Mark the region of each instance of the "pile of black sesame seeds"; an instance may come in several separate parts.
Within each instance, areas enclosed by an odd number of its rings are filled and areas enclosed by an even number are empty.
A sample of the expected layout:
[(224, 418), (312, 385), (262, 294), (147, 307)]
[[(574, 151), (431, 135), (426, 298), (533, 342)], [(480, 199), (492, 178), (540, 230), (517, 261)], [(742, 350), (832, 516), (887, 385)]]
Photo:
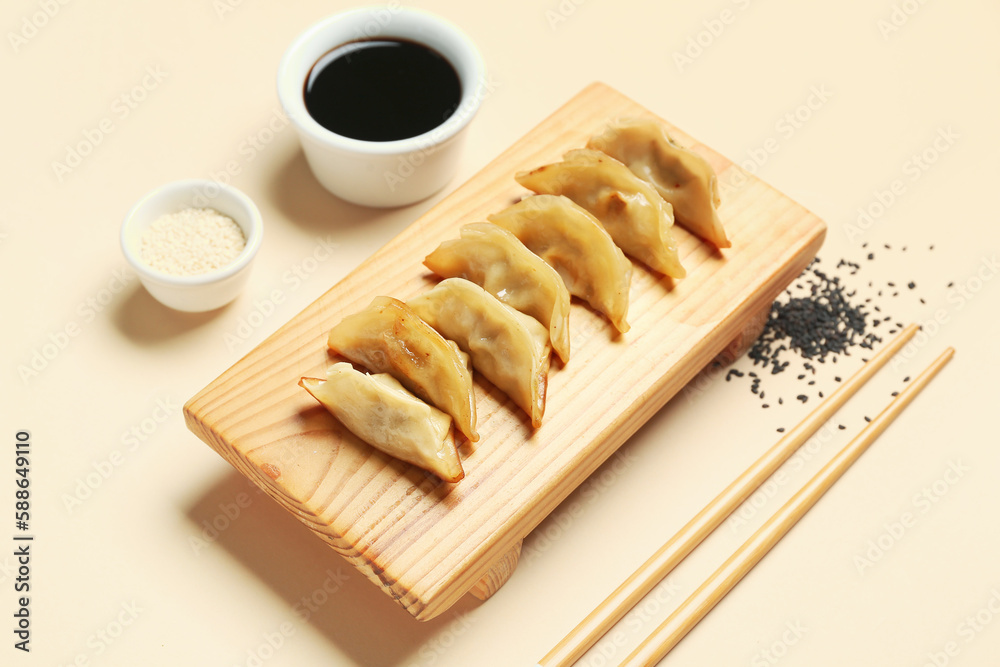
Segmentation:
[(818, 268), (817, 258), (796, 281), (795, 290), (786, 290), (784, 298), (773, 302), (764, 330), (748, 354), (753, 363), (770, 369), (771, 375), (783, 372), (791, 363), (783, 359), (782, 353), (790, 349), (806, 360), (805, 370), (813, 370), (812, 360), (824, 363), (829, 358), (850, 354), (851, 349), (858, 348), (871, 350), (882, 339), (868, 331), (867, 313), (863, 304), (852, 304), (851, 299), (857, 295), (856, 290), (847, 291), (838, 276), (830, 276)]
[[(917, 286), (915, 280), (906, 281), (904, 290), (891, 281), (877, 285), (872, 281), (848, 287), (844, 278), (856, 276), (863, 268), (860, 262), (841, 259), (831, 271), (823, 271), (818, 256), (772, 305), (762, 333), (746, 355), (756, 370), (743, 371), (736, 367), (730, 368), (725, 377), (727, 382), (735, 378), (749, 377), (750, 391), (758, 397), (762, 408), (769, 408), (773, 403), (784, 404), (783, 397), (767, 397), (764, 384), (768, 376), (793, 371), (804, 385), (794, 398), (804, 404), (812, 397), (824, 398), (824, 393), (816, 386), (817, 364), (836, 364), (839, 358), (858, 354), (862, 363), (867, 361), (867, 354), (883, 341), (878, 333), (885, 331), (892, 336), (905, 326), (883, 311), (883, 300), (912, 294), (924, 305), (926, 300), (913, 292)], [(866, 259), (873, 262), (876, 255), (865, 243)], [(838, 384), (842, 379), (838, 374), (832, 378)], [(886, 243), (883, 250), (893, 250)], [(896, 248), (906, 253), (907, 247)]]

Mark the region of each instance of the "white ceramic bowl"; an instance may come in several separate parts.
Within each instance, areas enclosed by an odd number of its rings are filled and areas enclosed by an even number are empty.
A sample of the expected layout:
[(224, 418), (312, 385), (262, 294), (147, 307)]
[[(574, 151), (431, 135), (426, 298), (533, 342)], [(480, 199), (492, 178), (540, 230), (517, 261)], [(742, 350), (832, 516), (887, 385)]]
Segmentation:
[[(406, 205), (428, 197), (443, 188), (456, 173), (466, 128), (481, 104), (485, 88), (484, 66), (478, 50), (464, 33), (448, 21), (420, 10), (390, 5), (352, 10), (331, 16), (306, 29), (287, 49), (279, 65), (277, 77), (278, 98), (297, 131), (307, 161), (316, 178), (328, 191), (345, 200), (366, 206), (387, 207)], [(462, 97), (456, 112), (435, 129), (408, 139), (381, 142), (363, 141), (339, 135), (325, 128), (310, 116), (305, 106), (304, 85), (311, 68), (327, 52), (345, 43), (370, 38), (396, 38), (421, 43), (434, 49), (450, 62), (457, 71), (462, 88)]]
[[(140, 199), (128, 213), (122, 225), (120, 237), (122, 250), (127, 261), (136, 272), (142, 284), (153, 297), (168, 307), (181, 311), (200, 312), (216, 309), (232, 301), (241, 291), (247, 282), (253, 260), (261, 244), (263, 232), (261, 215), (252, 200), (238, 189), (210, 180), (193, 179), (168, 183), (153, 190)], [(191, 276), (172, 275), (152, 268), (141, 259), (141, 239), (144, 231), (162, 215), (178, 212), (187, 208), (211, 208), (230, 217), (241, 227), (246, 238), (246, 246), (234, 261), (221, 269)]]

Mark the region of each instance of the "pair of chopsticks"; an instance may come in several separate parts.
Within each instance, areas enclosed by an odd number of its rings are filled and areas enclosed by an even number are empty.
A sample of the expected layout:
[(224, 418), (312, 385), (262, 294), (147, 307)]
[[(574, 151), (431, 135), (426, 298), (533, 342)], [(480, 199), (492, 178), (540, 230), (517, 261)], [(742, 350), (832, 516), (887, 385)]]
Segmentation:
[[(540, 661), (536, 667), (564, 667), (572, 665), (738, 507), (769, 477), (863, 385), (916, 334), (918, 327), (910, 324), (833, 393), (735, 480), (641, 566)], [(783, 506), (620, 664), (629, 665), (655, 665), (741, 580), (864, 452), (953, 356), (955, 350), (949, 347), (925, 370), (911, 382), (798, 492)]]

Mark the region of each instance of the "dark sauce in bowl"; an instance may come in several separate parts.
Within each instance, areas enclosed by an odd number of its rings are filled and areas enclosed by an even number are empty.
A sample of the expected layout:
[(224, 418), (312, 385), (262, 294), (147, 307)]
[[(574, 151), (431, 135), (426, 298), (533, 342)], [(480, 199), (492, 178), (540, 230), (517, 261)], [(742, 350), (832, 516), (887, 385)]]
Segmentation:
[(403, 39), (372, 39), (347, 43), (328, 52), (314, 64), (305, 82), (304, 97), (307, 111), (320, 125), (337, 134), (354, 139), (377, 142), (400, 140), (417, 136), (433, 130), (454, 114), (460, 103), (462, 91), (459, 77), (451, 63), (436, 51), (425, 45)]

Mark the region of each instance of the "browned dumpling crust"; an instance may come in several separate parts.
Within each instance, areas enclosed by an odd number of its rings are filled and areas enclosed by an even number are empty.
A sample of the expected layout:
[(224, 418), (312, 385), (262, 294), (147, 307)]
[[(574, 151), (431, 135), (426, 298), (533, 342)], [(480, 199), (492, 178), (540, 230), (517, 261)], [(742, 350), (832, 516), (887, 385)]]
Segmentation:
[(386, 373), (370, 375), (356, 370), (350, 363), (340, 362), (328, 367), (325, 379), (302, 378), (299, 384), (315, 398), (349, 430), (361, 440), (385, 453), (429, 471), (448, 482), (457, 482), (465, 476), (452, 433), (450, 416), (424, 402), (408, 391), (392, 376)]
[(424, 265), (443, 278), (461, 277), (474, 282), (504, 303), (537, 320), (548, 328), (550, 344), (563, 362), (568, 362), (570, 354), (569, 319), (570, 307), (570, 294), (558, 273), (542, 259), (533, 253), (510, 232), (492, 223), (481, 222), (464, 225), (460, 231), (460, 238), (447, 240), (425, 258)]
[(544, 410), (550, 354), (547, 329), (536, 320), (506, 305), (474, 283), (462, 278), (447, 278), (430, 290), (410, 300), (408, 304), (420, 317), (447, 338), (456, 342), (470, 357), (474, 369), (503, 392), (530, 416), (533, 428), (540, 427)]
[(626, 333), (630, 328), (627, 321), (632, 265), (599, 221), (591, 214), (566, 197), (553, 195), (537, 195), (527, 197), (515, 204), (489, 217), (490, 221), (510, 231), (527, 247), (557, 271), (571, 294), (586, 301), (594, 310), (606, 316), (619, 332)]
[(588, 141), (587, 147), (598, 150), (622, 162), (636, 175), (653, 186), (662, 197), (672, 205), (676, 223), (719, 248), (727, 248), (731, 246), (718, 214), (720, 199), (717, 176), (708, 161), (696, 153), (683, 147), (674, 141), (659, 122), (649, 119), (621, 119), (610, 124), (605, 130)]
[(672, 207), (655, 190), (652, 186), (636, 176), (628, 167), (598, 150), (578, 149), (567, 152), (561, 162), (549, 164), (530, 171), (517, 173), (515, 177), (520, 184), (537, 193), (559, 195), (564, 195), (595, 216), (607, 230), (614, 241), (624, 252), (654, 270), (674, 278), (682, 278), (686, 275), (678, 255), (678, 249), (672, 233), (673, 221)]
[(346, 317), (331, 330), (328, 337), (328, 345), (334, 352), (374, 373), (389, 373), (410, 391), (452, 417), (457, 428), (472, 441), (480, 439), (476, 429), (476, 408), (469, 360), (453, 342), (447, 340), (419, 317), (403, 302), (388, 296), (379, 296), (364, 310)]

